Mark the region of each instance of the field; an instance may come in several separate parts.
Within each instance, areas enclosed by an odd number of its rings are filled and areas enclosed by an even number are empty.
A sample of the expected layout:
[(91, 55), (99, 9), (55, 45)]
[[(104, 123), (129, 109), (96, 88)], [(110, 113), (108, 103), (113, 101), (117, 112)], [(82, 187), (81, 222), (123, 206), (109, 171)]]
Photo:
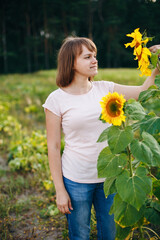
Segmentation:
[[(48, 164), (45, 125), (45, 117), (42, 105), (49, 93), (57, 88), (55, 82), (56, 70), (50, 71), (41, 71), (30, 74), (23, 74), (1, 75), (0, 78), (0, 239), (4, 239), (8, 240), (13, 239), (19, 240), (24, 239), (68, 239), (66, 217), (59, 213), (55, 201), (55, 192), (50, 173)], [(138, 70), (134, 69), (100, 69), (98, 74), (94, 80), (106, 80), (129, 85), (139, 85), (144, 82), (144, 78), (140, 78)], [(94, 212), (93, 210), (91, 228), (92, 226), (91, 239), (95, 239), (96, 230)], [(62, 151), (63, 149), (63, 138), (62, 140)]]

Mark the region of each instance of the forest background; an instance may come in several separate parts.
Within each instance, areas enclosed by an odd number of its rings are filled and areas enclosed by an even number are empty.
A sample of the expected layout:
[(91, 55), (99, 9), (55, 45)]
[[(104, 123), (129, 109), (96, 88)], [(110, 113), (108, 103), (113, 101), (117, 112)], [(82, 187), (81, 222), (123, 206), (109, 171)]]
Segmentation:
[(18, 73), (33, 72), (39, 70), (56, 68), (57, 52), (64, 38), (70, 35), (82, 36), (91, 38), (96, 44), (98, 48), (98, 53), (99, 67), (104, 68), (137, 67), (136, 63), (133, 59), (130, 48), (125, 50), (124, 43), (128, 42), (126, 34), (132, 32), (135, 28), (140, 27), (141, 32), (147, 30), (148, 36), (157, 36), (149, 45), (158, 44), (160, 41), (160, 0), (33, 0), (35, 1), (27, 0), (6, 0), (1, 2), (0, 13), (0, 73)]

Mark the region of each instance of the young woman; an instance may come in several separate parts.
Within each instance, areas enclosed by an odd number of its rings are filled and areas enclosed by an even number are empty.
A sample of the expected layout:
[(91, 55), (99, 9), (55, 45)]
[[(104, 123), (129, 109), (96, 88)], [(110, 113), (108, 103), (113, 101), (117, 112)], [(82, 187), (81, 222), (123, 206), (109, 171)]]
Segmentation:
[[(62, 213), (66, 214), (68, 222), (70, 240), (88, 240), (90, 233), (90, 226), (91, 208), (93, 203), (96, 212), (98, 236), (98, 239), (111, 240), (115, 239), (115, 230), (114, 217), (109, 215), (109, 211), (112, 204), (114, 195), (110, 195), (106, 198), (103, 191), (103, 184), (105, 179), (101, 179), (97, 177), (97, 161), (99, 153), (106, 145), (106, 143), (97, 143), (97, 139), (102, 132), (109, 124), (105, 124), (98, 120), (101, 110), (100, 102), (101, 98), (109, 92), (117, 92), (124, 95), (125, 99), (133, 98), (137, 99), (141, 91), (146, 90), (149, 86), (154, 84), (155, 76), (160, 73), (157, 68), (153, 71), (151, 76), (147, 78), (142, 86), (127, 86), (105, 81), (92, 81), (93, 77), (98, 73), (98, 63), (96, 58), (97, 50), (95, 45), (89, 38), (68, 37), (64, 42), (59, 52), (58, 59), (58, 72), (56, 81), (59, 88), (50, 94), (43, 105), (45, 109), (46, 117), (47, 138), (49, 163), (56, 191), (56, 200), (58, 208)], [(65, 137), (65, 146), (62, 158), (60, 154), (61, 142), (61, 127)], [(150, 49), (155, 52), (160, 46), (160, 45), (155, 45)]]

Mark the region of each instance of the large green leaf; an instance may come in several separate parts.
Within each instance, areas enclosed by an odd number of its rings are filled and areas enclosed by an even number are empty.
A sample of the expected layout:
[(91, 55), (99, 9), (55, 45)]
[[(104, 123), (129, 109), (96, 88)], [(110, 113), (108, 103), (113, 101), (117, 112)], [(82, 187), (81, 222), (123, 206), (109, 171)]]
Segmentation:
[(158, 75), (157, 77), (156, 75), (155, 83), (158, 87), (159, 89), (160, 87), (160, 75)]
[(110, 211), (110, 214), (114, 214), (114, 219), (116, 223), (117, 223), (122, 227), (127, 227), (131, 226), (137, 222), (142, 216), (144, 211), (144, 207), (141, 207), (141, 209), (139, 211), (128, 203), (124, 202), (119, 195), (120, 194), (116, 194), (115, 198), (114, 196), (114, 201), (113, 206)]
[(160, 201), (160, 180), (155, 180), (153, 183), (153, 193)]
[(152, 53), (150, 59), (151, 63), (153, 66), (155, 68), (157, 64), (158, 59), (158, 55), (160, 52), (160, 51), (159, 49), (156, 53)]
[(143, 132), (142, 135), (144, 144), (149, 147), (153, 155), (152, 166), (158, 166), (156, 167), (160, 166), (160, 146), (156, 140), (153, 136), (146, 132)]
[(151, 181), (150, 177), (146, 176), (147, 172), (146, 168), (142, 167), (138, 167), (136, 170), (136, 173), (132, 176), (130, 176), (130, 173), (126, 170), (122, 171), (124, 172), (118, 176), (116, 181), (116, 185), (117, 191), (122, 199), (124, 201), (130, 204), (138, 210), (139, 210), (144, 203), (146, 199), (146, 195), (150, 193), (152, 185), (152, 179)]
[(121, 151), (125, 150), (125, 149), (129, 143), (133, 140), (133, 132), (131, 127), (129, 126), (124, 129), (120, 129), (122, 128), (115, 126), (113, 126), (109, 129), (108, 134), (108, 142), (111, 152), (116, 154), (117, 153), (121, 152)]
[(137, 123), (136, 122), (133, 126), (134, 130), (138, 129), (140, 127), (141, 132), (145, 131), (151, 134), (159, 133), (160, 131), (160, 117), (156, 116), (146, 115), (145, 118)]
[(104, 130), (99, 137), (97, 141), (98, 142), (102, 142), (108, 140), (108, 134), (109, 128), (108, 128)]
[(151, 150), (144, 142), (137, 140), (139, 139), (134, 139), (130, 145), (131, 152), (134, 157), (139, 161), (145, 163), (149, 165), (152, 165), (153, 157), (153, 155)]
[(160, 96), (160, 90), (158, 89), (148, 89), (148, 90), (141, 92), (139, 96), (139, 101), (144, 102), (150, 99), (150, 98), (154, 98), (155, 97)]
[(116, 193), (116, 188), (115, 183), (116, 177), (111, 177), (113, 178), (106, 178), (104, 184), (104, 190), (105, 196), (107, 196), (111, 194)]
[(125, 115), (129, 116), (127, 117), (133, 120), (142, 120), (145, 116), (146, 114), (144, 109), (141, 104), (134, 99), (129, 99), (126, 104), (125, 107)]
[(126, 228), (122, 227), (124, 228), (120, 227), (117, 223), (116, 226), (116, 239), (121, 240), (127, 239), (126, 238), (129, 234), (132, 229), (131, 227), (124, 227)]
[(148, 206), (145, 210), (145, 211), (144, 215), (147, 220), (152, 223), (156, 225), (160, 225), (160, 204), (156, 202), (152, 202), (149, 208)]
[(110, 147), (105, 147), (100, 153), (98, 158), (98, 162), (97, 166), (98, 170), (98, 177), (108, 177), (108, 178), (116, 176), (122, 172), (127, 162), (127, 156), (126, 154), (122, 154), (116, 155), (112, 154), (109, 148)]

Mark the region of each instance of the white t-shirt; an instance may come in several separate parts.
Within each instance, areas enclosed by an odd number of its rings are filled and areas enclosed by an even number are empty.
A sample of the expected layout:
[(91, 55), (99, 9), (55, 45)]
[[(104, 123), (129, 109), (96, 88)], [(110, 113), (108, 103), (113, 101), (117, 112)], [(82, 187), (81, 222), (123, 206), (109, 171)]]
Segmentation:
[(102, 182), (106, 179), (102, 178), (98, 178), (97, 173), (97, 162), (98, 156), (102, 149), (107, 146), (107, 141), (101, 143), (97, 142), (98, 139), (103, 130), (107, 128), (110, 124), (106, 123), (102, 123), (99, 119), (102, 110), (100, 104), (101, 98), (110, 92), (112, 93), (114, 88), (114, 83), (106, 81), (92, 81), (92, 87), (89, 92), (85, 94), (77, 95), (70, 94), (66, 92), (59, 88), (51, 93), (48, 97), (43, 105), (44, 108), (46, 108), (55, 114), (61, 117), (62, 121), (62, 129), (64, 134), (65, 140), (65, 146), (64, 151), (62, 155), (62, 168), (63, 176), (73, 181), (81, 183), (93, 183)]

